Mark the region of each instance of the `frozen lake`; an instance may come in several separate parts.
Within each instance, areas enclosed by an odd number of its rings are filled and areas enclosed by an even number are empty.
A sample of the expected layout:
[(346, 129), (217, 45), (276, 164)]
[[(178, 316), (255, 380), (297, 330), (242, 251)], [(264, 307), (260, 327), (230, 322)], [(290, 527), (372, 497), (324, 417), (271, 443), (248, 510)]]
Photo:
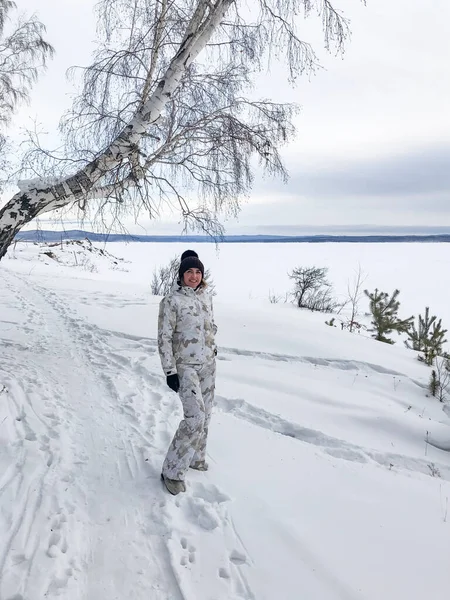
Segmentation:
[[(206, 267), (211, 269), (219, 299), (238, 302), (245, 299), (268, 300), (269, 291), (281, 296), (292, 289), (292, 282), (287, 275), (294, 267), (303, 266), (328, 267), (330, 279), (338, 296), (345, 296), (348, 281), (353, 279), (359, 265), (367, 277), (365, 285), (371, 291), (377, 287), (381, 290), (390, 293), (396, 288), (400, 289), (401, 315), (421, 313), (426, 305), (450, 328), (450, 244), (440, 243), (386, 243), (382, 244), (356, 243), (331, 243), (309, 244), (295, 243), (271, 244), (222, 244), (217, 247), (213, 244), (205, 243), (191, 246), (198, 252)], [(190, 245), (171, 243), (109, 243), (106, 247), (108, 251), (132, 261), (128, 278), (136, 283), (142, 283), (142, 273), (147, 271), (149, 282), (155, 267), (165, 264), (173, 257), (179, 256)]]
[[(284, 301), (285, 295), (293, 290), (293, 283), (288, 274), (296, 267), (326, 267), (338, 301), (345, 300), (349, 282), (354, 281), (359, 265), (366, 279), (363, 287), (372, 291), (376, 288), (390, 294), (398, 287), (400, 291), (400, 317), (422, 314), (426, 306), (443, 321), (443, 325), (450, 329), (450, 244), (442, 243), (235, 243), (216, 245), (209, 243), (188, 244), (163, 242), (153, 243), (99, 242), (94, 245), (128, 261), (119, 265), (119, 270), (109, 269), (90, 272), (88, 266), (79, 265), (75, 272), (70, 268), (70, 277), (96, 279), (127, 284), (138, 292), (143, 287), (149, 290), (154, 269), (167, 264), (173, 258), (179, 258), (182, 252), (188, 248), (196, 250), (213, 277), (219, 302), (240, 304), (244, 301), (252, 301), (259, 305), (269, 303), (269, 293), (278, 296)], [(34, 245), (22, 242), (11, 248), (5, 260), (24, 257)], [(31, 265), (30, 270), (50, 274), (51, 262)], [(364, 296), (360, 305), (360, 313), (368, 310), (368, 302)], [(20, 267), (26, 271), (27, 261)]]

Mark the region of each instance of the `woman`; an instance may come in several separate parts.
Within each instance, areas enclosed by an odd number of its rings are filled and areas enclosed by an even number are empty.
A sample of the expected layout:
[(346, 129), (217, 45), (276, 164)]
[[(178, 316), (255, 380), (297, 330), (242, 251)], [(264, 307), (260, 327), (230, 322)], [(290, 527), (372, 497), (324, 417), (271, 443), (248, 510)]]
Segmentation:
[(186, 490), (184, 479), (189, 468), (206, 471), (208, 466), (205, 460), (208, 429), (214, 396), (216, 367), (215, 362), (216, 351), (215, 336), (217, 329), (213, 317), (212, 299), (204, 279), (204, 266), (194, 251), (186, 251), (182, 256), (177, 281), (172, 290), (160, 303), (158, 326), (158, 345), (162, 366), (167, 379), (167, 385), (180, 396), (183, 407), (184, 416), (169, 448), (162, 469), (162, 478), (168, 491), (174, 495)]

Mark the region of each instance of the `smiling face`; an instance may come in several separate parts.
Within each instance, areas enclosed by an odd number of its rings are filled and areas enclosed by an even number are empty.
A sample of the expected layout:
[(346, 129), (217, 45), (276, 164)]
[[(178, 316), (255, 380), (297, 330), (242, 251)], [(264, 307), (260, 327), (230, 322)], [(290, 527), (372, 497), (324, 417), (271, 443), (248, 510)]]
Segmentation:
[(189, 268), (183, 275), (183, 281), (184, 285), (192, 288), (196, 288), (201, 283), (202, 279), (202, 273), (200, 269), (196, 268)]

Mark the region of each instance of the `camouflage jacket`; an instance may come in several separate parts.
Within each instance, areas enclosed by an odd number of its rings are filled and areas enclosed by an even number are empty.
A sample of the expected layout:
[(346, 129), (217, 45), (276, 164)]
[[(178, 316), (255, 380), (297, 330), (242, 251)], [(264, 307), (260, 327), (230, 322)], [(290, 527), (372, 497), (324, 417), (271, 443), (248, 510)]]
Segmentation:
[(214, 322), (212, 298), (207, 288), (203, 287), (196, 290), (186, 286), (175, 285), (171, 292), (161, 300), (159, 311), (158, 326), (158, 346), (162, 367), (166, 375), (177, 373), (177, 364), (203, 364), (214, 359), (216, 347), (215, 342), (215, 335), (217, 328)]

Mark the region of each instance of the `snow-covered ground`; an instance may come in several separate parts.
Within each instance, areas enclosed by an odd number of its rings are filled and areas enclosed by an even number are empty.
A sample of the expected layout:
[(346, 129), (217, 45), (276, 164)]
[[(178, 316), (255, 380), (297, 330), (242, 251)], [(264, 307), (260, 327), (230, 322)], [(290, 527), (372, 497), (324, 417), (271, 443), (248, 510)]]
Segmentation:
[[(174, 499), (162, 490), (159, 475), (164, 454), (181, 414), (178, 398), (165, 386), (156, 346), (156, 317), (159, 299), (148, 294), (152, 269), (180, 251), (178, 245), (107, 245), (106, 250), (125, 261), (84, 248), (52, 249), (57, 258), (41, 254), (38, 245), (17, 245), (0, 264), (0, 600), (39, 600), (56, 597), (81, 600), (447, 600), (450, 588), (450, 412), (425, 392), (430, 370), (401, 345), (390, 346), (324, 325), (324, 315), (309, 314), (285, 304), (272, 305), (262, 299), (277, 280), (276, 247), (252, 247), (244, 252), (229, 246), (220, 250), (218, 259), (211, 245), (198, 249), (212, 269), (218, 292), (215, 308), (219, 344), (217, 398), (209, 442), (209, 473), (189, 473), (188, 491)], [(345, 274), (360, 262), (374, 280), (395, 274), (415, 296), (410, 302), (427, 302), (420, 274), (433, 279), (426, 265), (434, 264), (435, 273), (445, 266), (447, 247), (412, 245), (372, 246), (372, 262), (358, 259), (359, 248), (345, 249), (298, 245), (296, 260), (282, 268), (314, 263)], [(437, 287), (429, 288), (430, 307), (440, 301)], [(405, 274), (408, 265), (421, 255), (423, 261)]]

